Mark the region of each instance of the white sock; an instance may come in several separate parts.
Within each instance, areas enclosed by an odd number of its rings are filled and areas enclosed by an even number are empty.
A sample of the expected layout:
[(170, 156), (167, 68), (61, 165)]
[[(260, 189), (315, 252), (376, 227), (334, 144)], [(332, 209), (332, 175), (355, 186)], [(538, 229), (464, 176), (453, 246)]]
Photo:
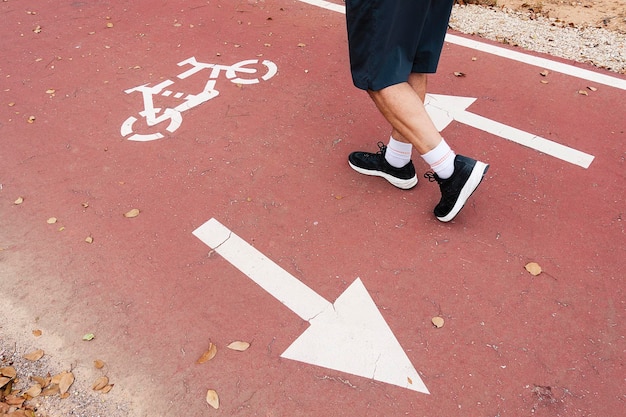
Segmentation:
[(401, 168), (410, 162), (411, 158), (412, 149), (413, 147), (411, 143), (401, 142), (397, 140), (390, 136), (390, 137), (385, 156), (386, 161), (391, 165), (396, 168)]
[(446, 142), (446, 141), (442, 139), (441, 143), (435, 148), (423, 155), (422, 156), (425, 162), (429, 164), (432, 170), (436, 173), (439, 178), (444, 179), (450, 178), (454, 171), (454, 161), (456, 155)]

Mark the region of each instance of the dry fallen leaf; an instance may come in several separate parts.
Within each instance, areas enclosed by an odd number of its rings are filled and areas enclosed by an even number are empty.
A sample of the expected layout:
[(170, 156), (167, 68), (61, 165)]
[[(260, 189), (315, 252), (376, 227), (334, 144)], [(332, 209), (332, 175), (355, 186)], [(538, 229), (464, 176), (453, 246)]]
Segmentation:
[(541, 274), (542, 270), (541, 266), (535, 262), (531, 262), (527, 264), (526, 263), (525, 268), (530, 274), (534, 276), (539, 276), (537, 275)]
[(209, 347), (200, 357), (196, 362), (198, 364), (202, 364), (214, 358), (217, 352), (217, 347), (213, 343), (209, 343)]
[(307, 45), (304, 43), (298, 43), (298, 44), (297, 46), (301, 48), (305, 47)]
[(227, 347), (232, 350), (244, 352), (242, 351), (246, 351), (250, 346), (250, 343), (241, 341), (236, 341), (231, 343), (227, 346)]
[(129, 218), (133, 218), (137, 217), (140, 213), (140, 210), (138, 209), (133, 209), (124, 214), (124, 217)]
[(44, 355), (44, 351), (40, 349), (39, 349), (24, 355), (23, 358), (28, 360), (31, 361), (37, 361), (43, 357)]
[(85, 242), (90, 244), (93, 243), (93, 237), (89, 236), (85, 239)]
[(109, 381), (108, 377), (104, 376), (97, 378), (96, 380), (93, 384), (92, 386), (92, 390), (97, 391), (101, 390), (107, 386), (109, 382)]
[(219, 398), (217, 393), (215, 390), (209, 389), (207, 392), (206, 399), (207, 403), (215, 409), (219, 409)]
[(33, 329), (32, 334), (36, 337), (40, 337), (42, 335), (42, 331), (38, 329), (34, 330)]
[(114, 25), (113, 23), (109, 22), (106, 24), (107, 29), (108, 28), (112, 28)]
[(58, 386), (64, 373), (60, 373), (51, 377), (51, 381), (49, 382), (53, 385), (57, 385)]
[(41, 395), (44, 396), (53, 396), (59, 393), (60, 390), (58, 385), (56, 384), (54, 384), (47, 388), (42, 391)]
[(582, 95), (587, 96), (589, 95), (587, 91), (583, 90), (579, 90), (578, 93), (578, 94)]
[(11, 379), (16, 377), (17, 374), (15, 368), (11, 366), (7, 367), (0, 368), (0, 376), (2, 376), (7, 377)]
[(39, 25), (37, 25), (33, 30), (34, 33), (41, 33), (42, 29), (43, 28)]
[(30, 116), (27, 120), (27, 122), (32, 124), (33, 123), (35, 122), (36, 118), (35, 116)]
[(83, 341), (92, 341), (95, 337), (96, 336), (92, 333), (87, 333), (89, 334), (85, 334), (82, 338)]
[(47, 221), (48, 224), (52, 224), (56, 223), (58, 219), (55, 217), (50, 217)]
[(4, 398), (4, 402), (8, 405), (11, 406), (16, 406), (21, 407), (22, 405), (26, 400), (26, 398), (19, 396), (20, 397), (13, 395), (8, 395)]
[(457, 72), (459, 71), (455, 72), (454, 71), (454, 75), (457, 77), (465, 77), (466, 74), (462, 72)]
[(431, 319), (433, 325), (437, 328), (441, 328), (443, 327), (445, 322), (443, 318), (441, 317), (433, 317), (432, 320)]
[(589, 89), (589, 90), (594, 92), (597, 91), (597, 88), (592, 86), (588, 86), (587, 89)]
[(50, 385), (51, 380), (51, 376), (50, 378), (49, 376), (45, 378), (37, 376), (32, 376), (31, 379), (41, 386), (42, 387), (47, 387), (49, 383)]
[(63, 372), (60, 379), (59, 384), (59, 388), (61, 396), (62, 395), (66, 393), (74, 382), (74, 376), (72, 372)]
[(36, 383), (27, 390), (23, 395), (27, 395), (31, 397), (32, 398), (36, 397), (40, 395), (42, 391), (42, 388), (40, 384)]
[(549, 73), (549, 71), (547, 70), (545, 70), (541, 72), (540, 75), (546, 77)]
[(50, 94), (54, 94), (56, 90), (54, 89), (49, 89), (45, 91), (47, 92), (45, 93)]
[(14, 201), (15, 206), (16, 205), (19, 205), (23, 203), (24, 200), (23, 197), (20, 197)]
[(105, 366), (105, 362), (101, 360), (98, 359), (94, 361), (94, 367), (97, 369), (101, 369)]
[[(0, 377), (0, 388), (2, 388), (4, 387), (12, 381), (12, 378), (4, 377)], [(8, 387), (7, 389), (8, 391), (12, 390), (12, 387)]]
[(99, 392), (104, 394), (109, 393), (114, 386), (114, 384), (109, 384), (100, 390), (99, 391)]

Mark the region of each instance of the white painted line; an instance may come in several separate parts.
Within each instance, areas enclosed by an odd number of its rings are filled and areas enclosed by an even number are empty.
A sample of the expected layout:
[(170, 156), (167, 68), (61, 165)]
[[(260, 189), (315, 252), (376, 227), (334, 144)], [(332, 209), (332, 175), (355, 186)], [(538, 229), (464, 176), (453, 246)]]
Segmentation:
[(450, 43), (498, 56), (523, 63), (547, 69), (551, 71), (565, 74), (574, 77), (620, 89), (626, 90), (626, 80), (577, 67), (572, 65), (562, 63), (520, 52), (497, 46), (481, 42), (471, 39), (451, 34), (447, 34), (445, 40)]
[(330, 306), (329, 302), (308, 287), (265, 256), (238, 236), (233, 233), (215, 219), (211, 219), (192, 233), (229, 262), (304, 320), (308, 321)]
[[(576, 67), (572, 65), (561, 63), (547, 59), (481, 42), (471, 39), (451, 34), (447, 34), (445, 40), (450, 43), (520, 62), (565, 74), (569, 76), (575, 77), (620, 89), (626, 90), (626, 80), (619, 78)], [(342, 6), (322, 0), (298, 0), (312, 5), (345, 14), (345, 6)]]
[(477, 128), (494, 135), (522, 145), (578, 166), (588, 169), (595, 156), (593, 156), (547, 139), (495, 121), (486, 118), (466, 111), (455, 114), (455, 120), (461, 123)]
[(193, 234), (299, 316), (310, 323), (309, 328), (280, 356), (290, 359), (391, 384), (415, 391), (428, 394), (428, 390), (362, 283), (358, 277), (339, 297), (333, 305), (296, 278), (285, 271), (215, 219), (211, 219), (194, 231)]
[(299, 1), (313, 5), (322, 8), (341, 13), (345, 14), (345, 6), (336, 4), (328, 1), (322, 0), (299, 0)]
[(425, 102), (425, 107), (438, 130), (442, 131), (452, 120), (459, 122), (511, 141), (584, 168), (588, 168), (594, 159), (594, 156), (588, 154), (528, 132), (506, 125), (470, 112), (466, 110), (477, 98), (427, 94)]

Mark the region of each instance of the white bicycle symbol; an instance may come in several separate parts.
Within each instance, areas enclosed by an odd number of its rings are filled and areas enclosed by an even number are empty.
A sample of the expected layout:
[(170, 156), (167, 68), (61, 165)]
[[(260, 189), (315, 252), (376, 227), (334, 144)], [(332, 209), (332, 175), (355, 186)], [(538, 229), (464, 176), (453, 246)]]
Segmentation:
[[(201, 92), (196, 94), (175, 93), (167, 88), (176, 82), (169, 79), (151, 87), (146, 84), (126, 90), (125, 93), (142, 92), (144, 104), (144, 110), (139, 112), (140, 117), (145, 118), (146, 124), (151, 127), (163, 122), (170, 121), (165, 130), (172, 133), (178, 129), (182, 122), (182, 113), (218, 96), (220, 92), (215, 89), (216, 82), (220, 74), (224, 73), (225, 77), (233, 83), (240, 84), (253, 84), (268, 80), (277, 73), (277, 66), (267, 59), (260, 62), (256, 59), (242, 61), (229, 66), (216, 64), (198, 62), (194, 56), (178, 63), (178, 66), (189, 65), (193, 66), (176, 77), (182, 80), (205, 69), (211, 69), (209, 79)], [(133, 132), (133, 127), (138, 118), (130, 116), (122, 124), (120, 132), (123, 137), (129, 136), (127, 140), (138, 141), (149, 141), (164, 138), (163, 134), (159, 132), (147, 134), (141, 134)], [(175, 107), (162, 109), (154, 106), (153, 96), (161, 95), (165, 97), (183, 98), (183, 102)], [(259, 78), (248, 78), (252, 75), (257, 75), (258, 69), (251, 66), (261, 64), (267, 71)]]

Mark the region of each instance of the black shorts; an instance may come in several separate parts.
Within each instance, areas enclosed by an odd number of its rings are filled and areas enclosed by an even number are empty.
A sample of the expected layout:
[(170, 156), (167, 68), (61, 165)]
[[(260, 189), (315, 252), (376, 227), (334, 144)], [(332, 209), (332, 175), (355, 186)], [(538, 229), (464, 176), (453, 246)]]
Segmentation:
[(454, 0), (346, 0), (346, 12), (351, 71), (355, 86), (361, 89), (377, 91), (389, 86), (407, 81), (410, 73), (432, 73), (436, 71)]

